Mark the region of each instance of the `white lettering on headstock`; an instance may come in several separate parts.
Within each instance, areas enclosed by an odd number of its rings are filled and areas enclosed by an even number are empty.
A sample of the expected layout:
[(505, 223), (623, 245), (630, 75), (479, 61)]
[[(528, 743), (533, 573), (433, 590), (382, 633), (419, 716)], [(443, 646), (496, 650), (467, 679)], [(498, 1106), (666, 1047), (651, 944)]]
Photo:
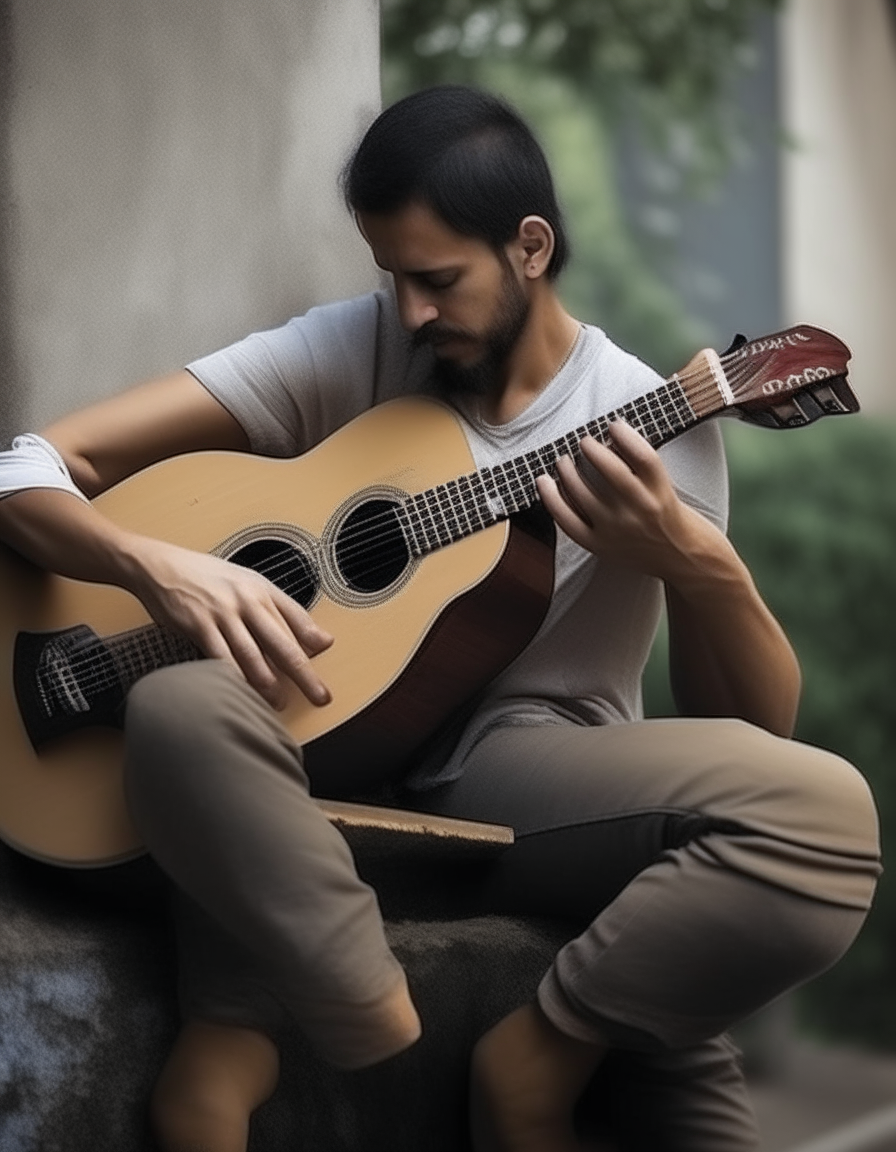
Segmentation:
[(779, 379), (766, 381), (761, 386), (763, 394), (770, 395), (796, 390), (810, 383), (823, 380), (833, 375), (833, 370), (827, 367), (821, 366), (814, 368), (808, 368), (799, 374), (792, 374), (785, 379)]
[(772, 337), (750, 342), (734, 353), (732, 357), (743, 360), (771, 351), (782, 350), (788, 347), (793, 347), (812, 340), (810, 336), (798, 331), (794, 331)]

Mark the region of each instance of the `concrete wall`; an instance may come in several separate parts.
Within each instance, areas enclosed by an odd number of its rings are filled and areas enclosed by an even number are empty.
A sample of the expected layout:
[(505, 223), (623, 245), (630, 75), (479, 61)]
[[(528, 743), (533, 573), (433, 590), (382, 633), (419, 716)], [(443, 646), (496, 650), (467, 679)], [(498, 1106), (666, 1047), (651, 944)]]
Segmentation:
[(787, 322), (806, 320), (829, 328), (849, 343), (854, 353), (850, 376), (866, 411), (896, 413), (896, 373), (891, 342), (896, 312), (896, 19), (886, 0), (789, 0), (782, 27), (781, 70), (784, 122), (794, 144), (784, 155), (783, 206), (784, 305)]
[(272, 325), (316, 302), (348, 294), (374, 283), (369, 257), (338, 197), (335, 178), (349, 148), (379, 106), (378, 6), (376, 0), (188, 0), (6, 0), (0, 16), (6, 44), (0, 189), (4, 210), (0, 338), (0, 433), (40, 425), (64, 411), (185, 361), (259, 327)]

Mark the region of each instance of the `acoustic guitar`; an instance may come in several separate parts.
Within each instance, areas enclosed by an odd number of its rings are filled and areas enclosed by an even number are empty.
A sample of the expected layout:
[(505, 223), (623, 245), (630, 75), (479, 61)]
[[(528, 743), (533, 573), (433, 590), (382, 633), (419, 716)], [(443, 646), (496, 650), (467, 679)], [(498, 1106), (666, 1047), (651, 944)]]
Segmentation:
[[(426, 741), (525, 647), (544, 618), (553, 586), (553, 526), (537, 500), (535, 476), (551, 471), (561, 454), (576, 454), (583, 435), (606, 441), (611, 422), (624, 418), (657, 448), (714, 414), (731, 414), (775, 429), (803, 426), (825, 415), (856, 412), (859, 405), (845, 378), (850, 350), (830, 333), (802, 325), (757, 341), (738, 340), (726, 354), (703, 351), (658, 388), (538, 448), (493, 467), (476, 470), (461, 423), (448, 407), (421, 397), (397, 400), (371, 409), (299, 459), (280, 460), (226, 452), (196, 453), (163, 461), (125, 480), (94, 501), (106, 516), (132, 530), (209, 552), (258, 570), (302, 604), (338, 641), (314, 660), (333, 698), (325, 708), (311, 706), (296, 688), (282, 718), (294, 737), (306, 747), (309, 773), (326, 796), (346, 796), (403, 769)], [(70, 580), (38, 569), (10, 550), (0, 550), (0, 838), (29, 855), (54, 863), (94, 865), (123, 860), (142, 851), (121, 793), (122, 719), (128, 689), (152, 669), (201, 656), (191, 642), (154, 624), (136, 598), (120, 589)]]

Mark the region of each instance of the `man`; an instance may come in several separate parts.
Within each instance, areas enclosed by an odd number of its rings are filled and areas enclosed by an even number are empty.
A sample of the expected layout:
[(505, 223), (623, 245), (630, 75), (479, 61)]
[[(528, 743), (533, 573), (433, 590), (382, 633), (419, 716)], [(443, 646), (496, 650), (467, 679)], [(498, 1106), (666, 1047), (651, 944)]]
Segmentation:
[[(254, 572), (114, 527), (68, 486), (92, 496), (139, 468), (178, 452), (221, 447), (289, 456), (306, 450), (355, 414), (392, 395), (434, 390), (457, 408), (479, 467), (524, 452), (657, 386), (655, 374), (565, 311), (554, 286), (567, 254), (563, 226), (542, 152), (514, 112), (490, 96), (458, 87), (417, 93), (386, 111), (369, 130), (345, 173), (346, 198), (391, 290), (324, 308), (68, 418), (20, 445), (4, 461), (0, 523), (5, 539), (41, 564), (74, 577), (118, 584), (139, 596), (156, 620), (191, 637), (211, 660), (155, 672), (136, 685), (128, 702), (126, 783), (131, 811), (153, 855), (181, 890), (184, 1028), (156, 1091), (153, 1116), (168, 1152), (244, 1150), (250, 1113), (277, 1083), (277, 1030), (289, 1015), (329, 1059), (349, 1068), (375, 1063), (413, 1043), (421, 1029), (401, 970), (386, 946), (373, 894), (357, 878), (345, 845), (308, 798), (300, 753), (276, 719), (289, 680), (319, 705), (330, 698), (313, 659), (333, 642), (295, 602)], [(484, 902), (495, 908), (573, 914), (591, 925), (559, 952), (533, 1004), (523, 1006), (484, 1036), (474, 1052), (471, 1124), (477, 1152), (569, 1152), (578, 1147), (571, 1117), (578, 1095), (612, 1050), (644, 1072), (644, 1109), (620, 1146), (669, 1152), (743, 1152), (757, 1140), (734, 1051), (722, 1035), (727, 1026), (836, 961), (862, 924), (878, 872), (875, 817), (866, 786), (853, 768), (829, 754), (790, 742), (800, 678), (792, 650), (723, 532), (725, 488), (719, 432), (702, 425), (657, 454), (634, 430), (616, 423), (610, 449), (585, 438), (580, 467), (567, 458), (537, 482), (541, 500), (558, 525), (555, 593), (546, 620), (528, 648), (490, 686), (461, 730), (405, 780), (401, 806), (514, 825), (519, 837), (484, 880)], [(669, 613), (672, 674), (683, 719), (643, 722), (638, 689), (664, 589)]]

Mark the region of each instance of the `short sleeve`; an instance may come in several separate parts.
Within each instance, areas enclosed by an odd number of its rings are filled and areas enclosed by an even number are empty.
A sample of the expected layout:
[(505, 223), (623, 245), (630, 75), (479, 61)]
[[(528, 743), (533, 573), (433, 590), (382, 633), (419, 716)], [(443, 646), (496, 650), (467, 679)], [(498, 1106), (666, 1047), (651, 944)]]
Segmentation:
[(75, 484), (63, 459), (53, 446), (41, 436), (31, 433), (26, 433), (15, 438), (10, 449), (0, 453), (0, 497), (35, 488), (54, 489), (68, 492), (85, 501), (86, 497)]
[(401, 331), (393, 298), (389, 292), (381, 291), (345, 301), (316, 307), (276, 329), (254, 334), (225, 349), (188, 364), (187, 368), (235, 418), (247, 433), (252, 451), (267, 455), (290, 456), (304, 452), (379, 400), (410, 391), (424, 379), (428, 369)]
[(729, 495), (728, 476), (720, 420), (714, 419), (698, 425), (660, 449), (660, 457), (668, 471), (678, 494), (684, 502), (693, 507), (724, 532), (727, 528)]

